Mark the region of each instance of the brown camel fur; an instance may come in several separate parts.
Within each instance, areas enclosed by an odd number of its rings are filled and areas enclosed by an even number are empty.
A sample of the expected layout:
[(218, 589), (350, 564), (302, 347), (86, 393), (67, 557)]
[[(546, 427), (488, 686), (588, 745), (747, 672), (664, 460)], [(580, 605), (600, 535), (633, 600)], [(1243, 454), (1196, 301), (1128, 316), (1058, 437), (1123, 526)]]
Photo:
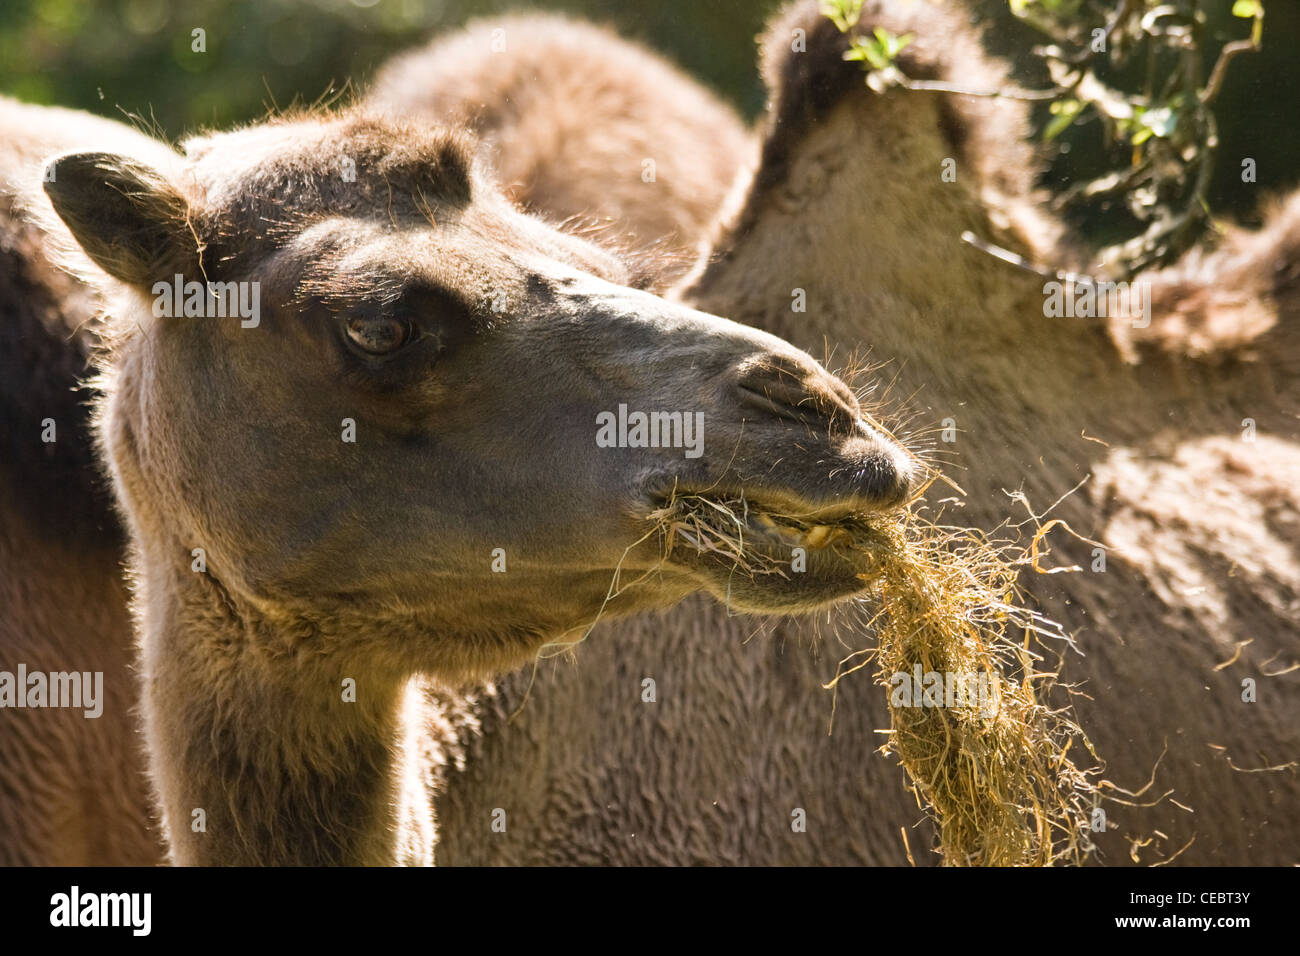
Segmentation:
[(657, 55), (602, 28), (554, 15), (526, 14), (471, 22), (465, 29), (434, 39), (427, 47), (395, 58), (380, 71), (368, 96), (369, 103), (408, 117), (469, 128), (482, 140), (507, 194), (525, 209), (580, 227), (604, 242), (635, 246), (660, 281), (682, 274), (692, 264), (700, 243), (735, 179), (736, 170), (750, 160), (754, 145), (736, 112)]
[[(5, 505), (0, 514), (0, 669), (11, 670), (20, 662), (33, 671), (103, 672), (102, 715), (90, 719), (77, 709), (5, 709), (0, 723), (0, 864), (147, 864), (158, 860), (162, 846), (152, 831), (142, 746), (134, 706), (137, 694), (131, 663), (131, 633), (121, 569), (125, 537), (112, 510), (109, 488), (94, 465), (87, 393), (80, 389), (96, 339), (92, 329), (102, 303), (96, 290), (57, 267), (51, 235), (27, 221), (32, 208), (45, 205), (40, 172), (49, 155), (76, 148), (107, 148), (166, 164), (170, 150), (126, 126), (73, 111), (31, 107), (0, 97), (0, 310), (0, 441), (5, 449), (0, 475)], [(53, 442), (41, 442), (44, 420), (53, 420)]]
[[(1154, 808), (1108, 805), (1110, 829), (1097, 839), (1105, 862), (1154, 861), (1181, 853), (1179, 863), (1295, 863), (1300, 845), (1288, 808), (1297, 800), (1297, 642), (1297, 474), (1295, 317), (1300, 308), (1300, 197), (1289, 200), (1260, 234), (1230, 232), (1219, 248), (1153, 277), (1152, 327), (1136, 330), (1129, 315), (1105, 320), (1044, 318), (1044, 281), (998, 262), (960, 239), (965, 230), (1052, 264), (1072, 264), (1059, 227), (1038, 211), (1023, 109), (1013, 101), (865, 89), (858, 65), (841, 61), (844, 39), (808, 2), (774, 23), (765, 43), (765, 72), (772, 94), (759, 168), (718, 223), (711, 253), (678, 294), (684, 301), (781, 334), (809, 349), (865, 347), (895, 375), (893, 387), (926, 423), (954, 418), (959, 438), (938, 445), (968, 493), (960, 520), (989, 529), (1025, 514), (1005, 493), (1021, 489), (1040, 511), (1092, 475), (1052, 512), (1106, 545), (1106, 572), (1096, 572), (1091, 545), (1059, 539), (1053, 562), (1082, 565), (1083, 573), (1035, 576), (1026, 582), (1048, 611), (1069, 624), (1086, 656), (1067, 655), (1062, 679), (1081, 684), (1077, 705), (1115, 781), (1137, 790), (1159, 766), (1141, 802), (1174, 791)], [(603, 629), (569, 662), (514, 676), (499, 684), (463, 773), (451, 774), (439, 805), (443, 862), (902, 863), (900, 831), (921, 816), (895, 768), (873, 753), (884, 721), (882, 694), (863, 674), (840, 685), (833, 735), (826, 737), (831, 697), (820, 689), (840, 656), (871, 641), (842, 620), (828, 619), (813, 655), (800, 646), (818, 629), (795, 623), (748, 641), (758, 628), (698, 603)], [(1007, 84), (1006, 73), (985, 58), (962, 18), (933, 4), (869, 4), (862, 22), (918, 35), (903, 59), (907, 71), (980, 91)], [(512, 831), (486, 839), (492, 807), (514, 808)], [(635, 692), (644, 677), (658, 681), (658, 701), (648, 706)], [(807, 314), (789, 307), (795, 287), (810, 297)], [(958, 182), (941, 181), (941, 163), (956, 158)], [(1258, 683), (1258, 703), (1242, 702), (1245, 678)], [(791, 829), (794, 808), (807, 811), (807, 833)], [(807, 53), (791, 52), (796, 29), (806, 31)], [(910, 837), (913, 849), (929, 845), (925, 828)], [(1256, 422), (1257, 440), (1244, 440), (1246, 418)]]
[[(628, 288), (618, 259), (515, 211), (478, 170), (463, 135), (391, 123), (359, 111), (289, 118), (186, 144), (186, 163), (175, 172), (100, 150), (55, 157), (44, 187), (53, 207), (85, 252), (110, 278), (96, 430), (130, 534), (145, 736), (173, 863), (429, 863), (434, 841), (428, 787), (442, 754), (429, 734), (426, 679), (447, 687), (521, 666), (547, 645), (580, 636), (595, 620), (668, 605), (701, 590), (757, 614), (808, 611), (862, 591), (863, 556), (827, 548), (810, 553), (807, 574), (737, 579), (729, 562), (655, 534), (647, 520), (674, 492), (751, 502), (744, 526), (752, 555), (788, 562), (791, 531), (765, 529), (759, 518), (783, 513), (838, 527), (847, 515), (899, 505), (913, 477), (912, 459), (867, 423), (851, 390), (780, 339)], [(678, 447), (599, 447), (595, 423), (618, 407), (700, 412), (709, 434), (698, 456)], [(159, 304), (174, 276), (257, 288), (260, 314), (176, 316)]]

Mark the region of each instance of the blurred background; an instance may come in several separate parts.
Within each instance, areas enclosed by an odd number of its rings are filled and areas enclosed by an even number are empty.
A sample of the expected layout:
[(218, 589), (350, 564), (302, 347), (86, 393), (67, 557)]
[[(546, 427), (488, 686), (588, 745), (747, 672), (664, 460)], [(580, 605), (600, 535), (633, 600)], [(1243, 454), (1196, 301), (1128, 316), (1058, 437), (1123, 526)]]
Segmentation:
[[(753, 118), (763, 107), (763, 91), (756, 72), (754, 40), (779, 0), (374, 0), (0, 0), (0, 92), (31, 102), (77, 107), (111, 117), (139, 114), (173, 141), (201, 127), (223, 127), (260, 118), (271, 106), (314, 100), (349, 84), (361, 88), (389, 56), (476, 17), (522, 8), (560, 10), (603, 22), (658, 49)], [(1222, 143), (1211, 203), (1215, 213), (1253, 223), (1263, 198), (1300, 182), (1300, 0), (1267, 0), (1263, 53), (1236, 58), (1218, 105)], [(976, 17), (988, 23), (992, 47), (1016, 59), (1026, 82), (1043, 83), (1029, 49), (1042, 39), (1009, 15), (1006, 0), (975, 0)], [(1112, 161), (1097, 146), (1097, 131), (1084, 123), (1052, 143), (1047, 181), (1055, 189)], [(1230, 16), (1232, 0), (1203, 0), (1215, 34), (1224, 40), (1244, 36), (1243, 22)], [(1240, 182), (1240, 158), (1250, 156), (1258, 161), (1258, 184)], [(206, 55), (191, 54), (191, 29), (206, 29)]]

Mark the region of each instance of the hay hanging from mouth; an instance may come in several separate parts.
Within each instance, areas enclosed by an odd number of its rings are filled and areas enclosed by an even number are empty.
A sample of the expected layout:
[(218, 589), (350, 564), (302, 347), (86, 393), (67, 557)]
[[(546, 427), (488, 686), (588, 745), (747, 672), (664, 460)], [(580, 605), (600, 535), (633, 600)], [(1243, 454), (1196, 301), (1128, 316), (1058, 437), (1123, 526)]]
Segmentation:
[[(1056, 674), (1039, 669), (1049, 642), (1071, 642), (1059, 625), (1026, 606), (1017, 583), (1022, 567), (1038, 568), (1040, 540), (1058, 521), (1039, 526), (1028, 548), (993, 544), (974, 530), (940, 526), (919, 515), (916, 505), (898, 515), (862, 515), (838, 524), (830, 547), (857, 551), (870, 570), (859, 575), (880, 600), (868, 625), (879, 644), (849, 657), (863, 659), (837, 674), (827, 688), (874, 661), (876, 681), (888, 696), (891, 725), (882, 752), (896, 755), (920, 804), (938, 824), (938, 851), (945, 865), (1023, 866), (1081, 862), (1093, 849), (1088, 822), (1101, 797), (1099, 758), (1068, 709), (1053, 709), (1045, 703)], [(678, 536), (697, 547), (734, 560), (738, 574), (784, 573), (749, 547), (744, 534), (750, 507), (742, 500), (720, 502), (697, 496), (675, 497), (651, 517), (664, 529), (666, 550)]]
[(969, 529), (940, 528), (909, 511), (894, 523), (879, 525), (872, 551), (878, 558), (881, 607), (872, 622), (877, 635), (876, 682), (889, 690), (891, 725), (885, 751), (895, 754), (939, 828), (939, 851), (946, 865), (1042, 865), (1081, 861), (1092, 849), (1088, 819), (1100, 800), (1097, 754), (1067, 709), (1051, 709), (1045, 702), (1056, 674), (1038, 670), (1042, 657), (1032, 648), (1049, 640), (1069, 641), (1058, 624), (1023, 606), (1017, 582), (1021, 566), (1034, 565), (1043, 525), (1028, 549), (994, 546)]

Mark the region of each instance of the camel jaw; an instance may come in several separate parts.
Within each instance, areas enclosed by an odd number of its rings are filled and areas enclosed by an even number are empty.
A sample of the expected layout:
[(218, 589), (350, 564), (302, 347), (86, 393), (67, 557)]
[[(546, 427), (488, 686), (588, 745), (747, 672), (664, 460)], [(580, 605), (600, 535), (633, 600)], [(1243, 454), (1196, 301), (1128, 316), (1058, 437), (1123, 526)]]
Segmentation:
[(704, 589), (737, 610), (761, 614), (809, 612), (859, 594), (870, 587), (878, 572), (879, 526), (888, 508), (864, 509), (859, 502), (817, 505), (786, 495), (726, 494), (714, 490), (695, 493), (676, 492), (649, 516), (659, 523), (666, 565), (688, 571)]

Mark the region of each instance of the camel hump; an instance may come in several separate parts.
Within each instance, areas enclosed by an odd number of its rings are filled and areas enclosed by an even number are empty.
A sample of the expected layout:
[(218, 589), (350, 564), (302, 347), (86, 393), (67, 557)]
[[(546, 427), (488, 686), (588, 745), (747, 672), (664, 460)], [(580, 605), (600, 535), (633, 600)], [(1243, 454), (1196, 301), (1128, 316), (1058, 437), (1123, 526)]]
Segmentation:
[(1078, 255), (1063, 244), (1063, 227), (1044, 211), (1046, 194), (1034, 184), (1045, 161), (1031, 140), (1028, 103), (1013, 98), (890, 89), (878, 94), (867, 88), (863, 63), (845, 60), (851, 36), (870, 36), (878, 29), (909, 39), (896, 60), (903, 74), (913, 80), (937, 81), (953, 89), (978, 93), (1016, 88), (1007, 62), (985, 50), (982, 32), (964, 4), (911, 3), (906, 0), (867, 0), (857, 24), (845, 33), (824, 14), (817, 0), (801, 0), (788, 6), (771, 21), (760, 41), (761, 72), (768, 91), (758, 171), (746, 188), (739, 185), (715, 232), (715, 249), (726, 244), (727, 233), (741, 227), (768, 195), (786, 185), (792, 163), (834, 110), (850, 98), (865, 112), (858, 125), (862, 152), (877, 154), (880, 164), (896, 159), (899, 168), (876, 185), (882, 204), (905, 201), (907, 191), (922, 172), (915, 167), (916, 157), (899, 146), (918, 143), (921, 135), (934, 132), (934, 156), (923, 157), (938, 179), (941, 162), (951, 163), (958, 183), (982, 204), (992, 234), (999, 240), (1041, 260), (1074, 262)]
[[(807, 192), (806, 183), (792, 182), (794, 164), (818, 157), (816, 140), (833, 123), (831, 113), (851, 97), (859, 113), (845, 122), (879, 172), (872, 177), (872, 204), (880, 210), (908, 209), (916, 200), (913, 187), (923, 173), (937, 182), (941, 162), (954, 162), (952, 187), (969, 199), (977, 236), (1011, 248), (1044, 267), (1088, 270), (1089, 259), (1066, 239), (1062, 224), (1049, 212), (1046, 192), (1033, 186), (1043, 161), (1031, 141), (1027, 102), (1013, 98), (891, 90), (878, 95), (865, 87), (862, 64), (842, 59), (850, 40), (811, 0), (792, 4), (773, 20), (761, 41), (762, 74), (770, 92), (759, 167), (747, 190), (738, 190), (718, 227), (713, 254), (687, 282), (697, 294), (711, 289), (731, 268), (727, 255), (763, 219), (783, 215)], [(1224, 227), (1220, 235), (1165, 269), (1144, 273), (1139, 280), (1150, 299), (1150, 317), (1119, 312), (1108, 319), (1109, 334), (1125, 359), (1137, 362), (1145, 351), (1216, 361), (1245, 357), (1273, 365), (1279, 382), (1293, 378), (1300, 362), (1300, 335), (1289, 318), (1300, 309), (1300, 195), (1275, 200), (1261, 230)], [(987, 52), (967, 4), (868, 0), (852, 33), (870, 36), (877, 27), (910, 40), (897, 59), (903, 73), (913, 79), (940, 81), (951, 89), (978, 93), (1015, 88), (1007, 62)], [(907, 151), (902, 144), (926, 143), (923, 152)], [(937, 135), (928, 143), (919, 136), (928, 128)]]
[(603, 28), (553, 15), (520, 15), (472, 21), (465, 29), (435, 38), (428, 46), (397, 57), (381, 69), (367, 98), (369, 105), (425, 121), (463, 126), (477, 134), (507, 194), (524, 209), (573, 227), (584, 227), (599, 241), (637, 248), (653, 247), (672, 275), (685, 270), (753, 146), (737, 112), (664, 58)]
[(1128, 360), (1137, 361), (1148, 351), (1218, 362), (1243, 358), (1271, 367), (1278, 388), (1292, 389), (1300, 374), (1300, 250), (1300, 191), (1271, 200), (1261, 229), (1223, 226), (1214, 246), (1195, 249), (1169, 268), (1146, 274), (1142, 280), (1150, 284), (1151, 322), (1131, 323), (1123, 315), (1111, 323), (1112, 335)]

